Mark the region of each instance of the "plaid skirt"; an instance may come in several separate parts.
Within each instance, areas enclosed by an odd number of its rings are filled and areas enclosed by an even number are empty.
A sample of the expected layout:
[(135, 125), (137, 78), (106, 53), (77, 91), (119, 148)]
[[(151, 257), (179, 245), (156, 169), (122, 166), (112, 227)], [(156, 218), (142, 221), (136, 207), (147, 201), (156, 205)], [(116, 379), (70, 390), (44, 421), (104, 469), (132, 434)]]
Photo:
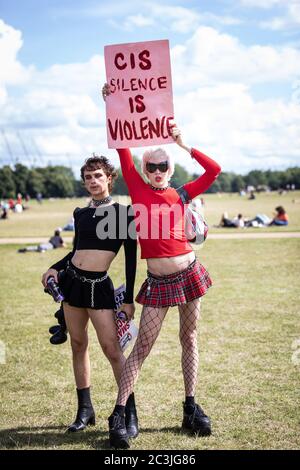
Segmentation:
[(155, 276), (148, 271), (148, 276), (142, 285), (140, 290), (136, 298), (136, 301), (141, 304), (146, 306), (161, 307), (173, 306), (187, 303), (203, 296), (212, 284), (209, 274), (203, 265), (202, 266), (196, 258), (185, 270), (168, 275), (162, 276)]
[(81, 270), (75, 266), (69, 261), (65, 270), (59, 272), (59, 286), (67, 303), (72, 306), (81, 308), (102, 309), (115, 309), (114, 287), (112, 282), (106, 272), (98, 272)]

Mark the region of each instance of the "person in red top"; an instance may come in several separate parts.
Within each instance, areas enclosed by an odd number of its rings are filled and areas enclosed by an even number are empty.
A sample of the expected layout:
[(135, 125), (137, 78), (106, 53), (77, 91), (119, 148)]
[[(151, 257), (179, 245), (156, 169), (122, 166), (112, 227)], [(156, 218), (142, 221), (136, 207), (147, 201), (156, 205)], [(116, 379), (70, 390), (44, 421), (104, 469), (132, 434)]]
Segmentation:
[(276, 213), (274, 218), (273, 219), (269, 224), (269, 226), (274, 225), (280, 226), (284, 226), (288, 225), (288, 215), (285, 210), (282, 206), (279, 206), (275, 208)]
[[(196, 258), (194, 252), (185, 235), (184, 226), (184, 205), (182, 200), (188, 201), (207, 190), (222, 170), (216, 162), (199, 151), (184, 144), (179, 129), (172, 127), (172, 135), (176, 143), (181, 147), (205, 169), (205, 173), (194, 181), (187, 183), (177, 190), (168, 185), (174, 170), (174, 165), (168, 154), (162, 149), (146, 152), (143, 156), (143, 171), (149, 182), (145, 182), (136, 169), (129, 149), (118, 149), (123, 176), (127, 184), (132, 201), (141, 250), (141, 257), (147, 260), (148, 275), (135, 300), (143, 305), (138, 336), (132, 352), (127, 359), (120, 378), (118, 398), (113, 412), (109, 419), (109, 429), (110, 445), (114, 447), (129, 448), (129, 443), (124, 417), (126, 400), (133, 388), (136, 379), (144, 361), (149, 354), (159, 334), (163, 321), (170, 306), (178, 306), (180, 321), (180, 340), (182, 348), (182, 367), (186, 397), (184, 405), (182, 426), (184, 430), (200, 435), (211, 435), (210, 419), (194, 400), (198, 368), (197, 323), (200, 313), (200, 299), (211, 285), (211, 280), (209, 274)], [(109, 86), (105, 85), (102, 91), (104, 99), (110, 94)]]

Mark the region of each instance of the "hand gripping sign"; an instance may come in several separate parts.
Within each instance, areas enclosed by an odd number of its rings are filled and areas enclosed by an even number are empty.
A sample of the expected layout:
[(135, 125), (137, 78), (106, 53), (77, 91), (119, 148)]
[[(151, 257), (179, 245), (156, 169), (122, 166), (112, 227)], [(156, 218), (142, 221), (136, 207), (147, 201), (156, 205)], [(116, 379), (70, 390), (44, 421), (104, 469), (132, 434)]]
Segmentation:
[(125, 290), (125, 286), (124, 284), (114, 290), (116, 306), (115, 311), (115, 320), (117, 328), (117, 332), (118, 340), (123, 351), (125, 350), (132, 340), (136, 337), (138, 333), (138, 329), (132, 320), (128, 321), (125, 314), (119, 309), (123, 303)]
[(107, 83), (109, 84), (111, 93), (106, 100), (106, 117), (108, 148), (140, 147), (174, 142), (171, 133), (169, 123), (173, 118), (173, 102), (170, 57), (168, 40), (142, 42), (105, 46), (104, 51)]

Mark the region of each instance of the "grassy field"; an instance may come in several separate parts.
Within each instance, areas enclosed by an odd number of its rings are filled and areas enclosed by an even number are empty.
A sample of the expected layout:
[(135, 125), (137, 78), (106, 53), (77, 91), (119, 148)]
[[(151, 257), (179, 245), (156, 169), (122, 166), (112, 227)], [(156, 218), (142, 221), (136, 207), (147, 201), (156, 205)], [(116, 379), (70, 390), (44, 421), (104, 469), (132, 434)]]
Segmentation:
[[(199, 326), (200, 363), (197, 398), (213, 422), (213, 435), (208, 438), (193, 438), (181, 433), (183, 386), (180, 364), (180, 350), (178, 338), (178, 315), (176, 309), (170, 309), (158, 340), (143, 367), (135, 390), (139, 414), (141, 433), (132, 444), (132, 449), (294, 449), (300, 447), (299, 416), (299, 401), (300, 354), (293, 350), (293, 344), (300, 339), (299, 304), (300, 274), (299, 239), (208, 240), (202, 248), (196, 250), (200, 259), (210, 272), (215, 284), (202, 302), (202, 316)], [(1, 245), (0, 249), (1, 263), (0, 288), (0, 449), (107, 449), (107, 419), (114, 404), (116, 388), (110, 368), (98, 346), (94, 330), (90, 327), (90, 350), (92, 366), (92, 394), (97, 417), (97, 425), (77, 435), (68, 435), (63, 432), (75, 416), (76, 400), (71, 361), (70, 342), (55, 347), (49, 343), (48, 327), (53, 324), (56, 305), (42, 290), (40, 282), (41, 273), (59, 256), (57, 252), (17, 254), (15, 245)], [(66, 223), (75, 204), (71, 201), (46, 202), (41, 206), (32, 205), (31, 209), (20, 216), (14, 215), (0, 227), (0, 236), (47, 236), (53, 227)], [(241, 212), (251, 215), (261, 211), (270, 214), (275, 205), (282, 204), (287, 208), (291, 218), (290, 230), (298, 230), (300, 226), (298, 204), (291, 202), (295, 194), (281, 196), (267, 195), (259, 196), (263, 209), (258, 209), (258, 200), (246, 201), (234, 196), (206, 196), (206, 209), (210, 224), (215, 222), (224, 208), (233, 216), (243, 204)], [(123, 263), (122, 250), (112, 265), (111, 276), (116, 286), (124, 281), (124, 272), (119, 270)], [(146, 266), (144, 261), (139, 261), (136, 290), (145, 276)], [(138, 324), (140, 309), (138, 305), (136, 319)], [(68, 251), (60, 250), (59, 257)]]

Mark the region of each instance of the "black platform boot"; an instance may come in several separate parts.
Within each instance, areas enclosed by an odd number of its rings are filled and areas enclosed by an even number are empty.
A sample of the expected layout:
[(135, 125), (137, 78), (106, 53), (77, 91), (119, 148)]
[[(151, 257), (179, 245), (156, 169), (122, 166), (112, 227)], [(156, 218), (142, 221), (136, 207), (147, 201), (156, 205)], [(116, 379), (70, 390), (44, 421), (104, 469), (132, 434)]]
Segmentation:
[(109, 436), (110, 446), (116, 448), (120, 448), (125, 449), (130, 447), (129, 443), (129, 439), (126, 428), (125, 423), (125, 416), (118, 413), (115, 410), (108, 420), (109, 424)]
[(87, 425), (95, 425), (95, 415), (93, 407), (91, 402), (90, 395), (90, 387), (82, 389), (77, 389), (78, 403), (78, 409), (75, 421), (68, 427), (67, 432), (77, 432), (85, 429)]
[(207, 436), (211, 435), (211, 422), (209, 417), (205, 414), (203, 410), (199, 405), (195, 403), (193, 407), (187, 407), (183, 402), (183, 410), (184, 408), (183, 416), (182, 429), (196, 435), (201, 436)]
[(134, 393), (132, 393), (128, 398), (125, 409), (125, 423), (128, 437), (132, 438), (136, 438), (139, 432), (138, 427), (138, 420), (136, 408), (135, 404)]

